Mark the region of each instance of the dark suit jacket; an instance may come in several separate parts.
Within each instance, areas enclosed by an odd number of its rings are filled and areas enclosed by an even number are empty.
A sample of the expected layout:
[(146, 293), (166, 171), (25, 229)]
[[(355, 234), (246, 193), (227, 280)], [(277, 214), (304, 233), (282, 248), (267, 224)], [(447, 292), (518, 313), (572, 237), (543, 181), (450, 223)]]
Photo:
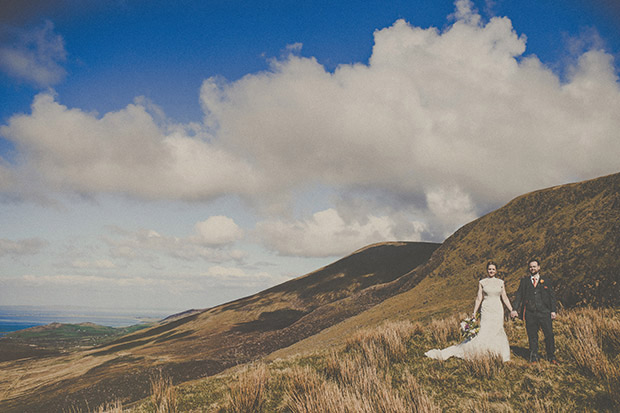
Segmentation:
[(520, 318), (524, 319), (526, 312), (535, 308), (534, 302), (535, 298), (535, 293), (539, 294), (542, 302), (542, 308), (536, 308), (538, 312), (546, 313), (557, 312), (556, 299), (551, 278), (541, 276), (536, 287), (534, 287), (531, 281), (531, 276), (528, 275), (522, 278), (514, 300), (513, 306), (518, 312)]

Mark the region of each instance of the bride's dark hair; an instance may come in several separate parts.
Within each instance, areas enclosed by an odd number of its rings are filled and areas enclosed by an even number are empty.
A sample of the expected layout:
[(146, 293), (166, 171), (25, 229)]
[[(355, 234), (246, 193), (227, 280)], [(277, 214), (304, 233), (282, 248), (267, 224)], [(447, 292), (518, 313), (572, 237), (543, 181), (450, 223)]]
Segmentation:
[(498, 264), (495, 261), (491, 260), (487, 262), (486, 268), (488, 271), (489, 266), (494, 265), (497, 271), (497, 272), (495, 276), (496, 278), (503, 279), (503, 275), (500, 273)]
[(489, 266), (494, 265), (498, 270), (499, 266), (496, 264), (497, 263), (493, 261), (489, 261), (486, 266), (487, 270), (489, 267)]

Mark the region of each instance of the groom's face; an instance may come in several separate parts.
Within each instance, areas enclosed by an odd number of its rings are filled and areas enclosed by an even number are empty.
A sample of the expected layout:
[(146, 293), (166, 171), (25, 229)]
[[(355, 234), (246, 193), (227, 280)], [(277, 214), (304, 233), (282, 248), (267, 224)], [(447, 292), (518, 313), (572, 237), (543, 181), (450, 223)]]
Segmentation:
[(539, 264), (535, 261), (533, 261), (529, 263), (529, 270), (532, 275), (534, 275), (538, 273), (540, 269), (540, 268)]

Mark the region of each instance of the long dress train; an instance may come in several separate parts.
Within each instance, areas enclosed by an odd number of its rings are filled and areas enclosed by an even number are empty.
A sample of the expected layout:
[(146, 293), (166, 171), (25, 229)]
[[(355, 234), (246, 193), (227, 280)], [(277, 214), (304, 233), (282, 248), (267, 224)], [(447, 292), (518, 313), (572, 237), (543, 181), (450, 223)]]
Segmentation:
[(503, 327), (504, 317), (504, 313), (501, 299), (501, 295), (503, 288), (503, 280), (496, 278), (487, 278), (480, 281), (483, 291), (484, 296), (481, 307), (481, 316), (479, 333), (472, 339), (468, 341), (442, 349), (433, 349), (426, 352), (425, 356), (436, 359), (444, 360), (453, 356), (461, 358), (468, 359), (480, 355), (491, 353), (500, 355), (504, 361), (510, 360), (510, 349), (507, 337)]

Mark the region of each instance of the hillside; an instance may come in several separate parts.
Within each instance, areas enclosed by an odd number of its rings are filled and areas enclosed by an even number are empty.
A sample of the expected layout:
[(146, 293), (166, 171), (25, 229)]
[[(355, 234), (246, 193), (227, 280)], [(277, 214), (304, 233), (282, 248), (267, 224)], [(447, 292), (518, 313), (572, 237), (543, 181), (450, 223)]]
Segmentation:
[(498, 261), (507, 283), (512, 283), (515, 289), (518, 278), (526, 274), (527, 261), (534, 256), (541, 259), (543, 272), (554, 277), (558, 298), (565, 307), (584, 306), (617, 306), (620, 302), (618, 286), (620, 263), (620, 173), (588, 181), (550, 188), (518, 197), (504, 207), (465, 226), (448, 239), (426, 265), (413, 271), (422, 276), (459, 279), (477, 279), (487, 260), (492, 259)]
[[(403, 288), (411, 296), (421, 294), (424, 289), (453, 291), (455, 300), (462, 298), (472, 302), (477, 287), (475, 281), (483, 274), (486, 262), (491, 259), (498, 261), (509, 295), (514, 294), (520, 278), (527, 274), (527, 261), (533, 257), (541, 259), (541, 272), (552, 277), (555, 283), (558, 299), (562, 307), (589, 306), (620, 306), (620, 173), (584, 182), (560, 186), (538, 191), (518, 197), (502, 208), (486, 215), (460, 229), (439, 248), (429, 262), (404, 277), (412, 280), (411, 288)], [(435, 298), (432, 294), (424, 294), (425, 306), (432, 308), (442, 305), (442, 297)], [(426, 282), (418, 284), (414, 281), (418, 278), (424, 278)], [(437, 285), (444, 285), (444, 289), (437, 289)]]
[(588, 181), (550, 188), (530, 193), (516, 198), (503, 207), (467, 224), (446, 240), (429, 261), (392, 283), (398, 285), (399, 292), (376, 306), (316, 335), (271, 355), (272, 359), (318, 348), (363, 327), (376, 325), (387, 319), (427, 320), (434, 317), (472, 311), (479, 278), (485, 274), (486, 261), (493, 260), (499, 264), (500, 275), (504, 277), (508, 294), (512, 300), (520, 278), (527, 273), (527, 260), (533, 257), (541, 258), (541, 272), (554, 278), (560, 307), (569, 308), (579, 306), (620, 307), (620, 173)]
[[(427, 260), (440, 244), (403, 242), (378, 244), (364, 248), (324, 268), (249, 297), (209, 309), (175, 316), (157, 326), (128, 335), (104, 346), (100, 346), (87, 351), (43, 359), (21, 360), (0, 364), (0, 386), (9, 389), (0, 403), (0, 411), (21, 411), (60, 410), (68, 408), (84, 409), (86, 400), (92, 406), (115, 398), (134, 400), (144, 397), (149, 390), (151, 376), (160, 371), (172, 378), (176, 383), (214, 374), (234, 365), (251, 361), (317, 333), (324, 329), (377, 304), (386, 297), (360, 293), (396, 279)], [(352, 295), (358, 297), (354, 306), (337, 304)]]

